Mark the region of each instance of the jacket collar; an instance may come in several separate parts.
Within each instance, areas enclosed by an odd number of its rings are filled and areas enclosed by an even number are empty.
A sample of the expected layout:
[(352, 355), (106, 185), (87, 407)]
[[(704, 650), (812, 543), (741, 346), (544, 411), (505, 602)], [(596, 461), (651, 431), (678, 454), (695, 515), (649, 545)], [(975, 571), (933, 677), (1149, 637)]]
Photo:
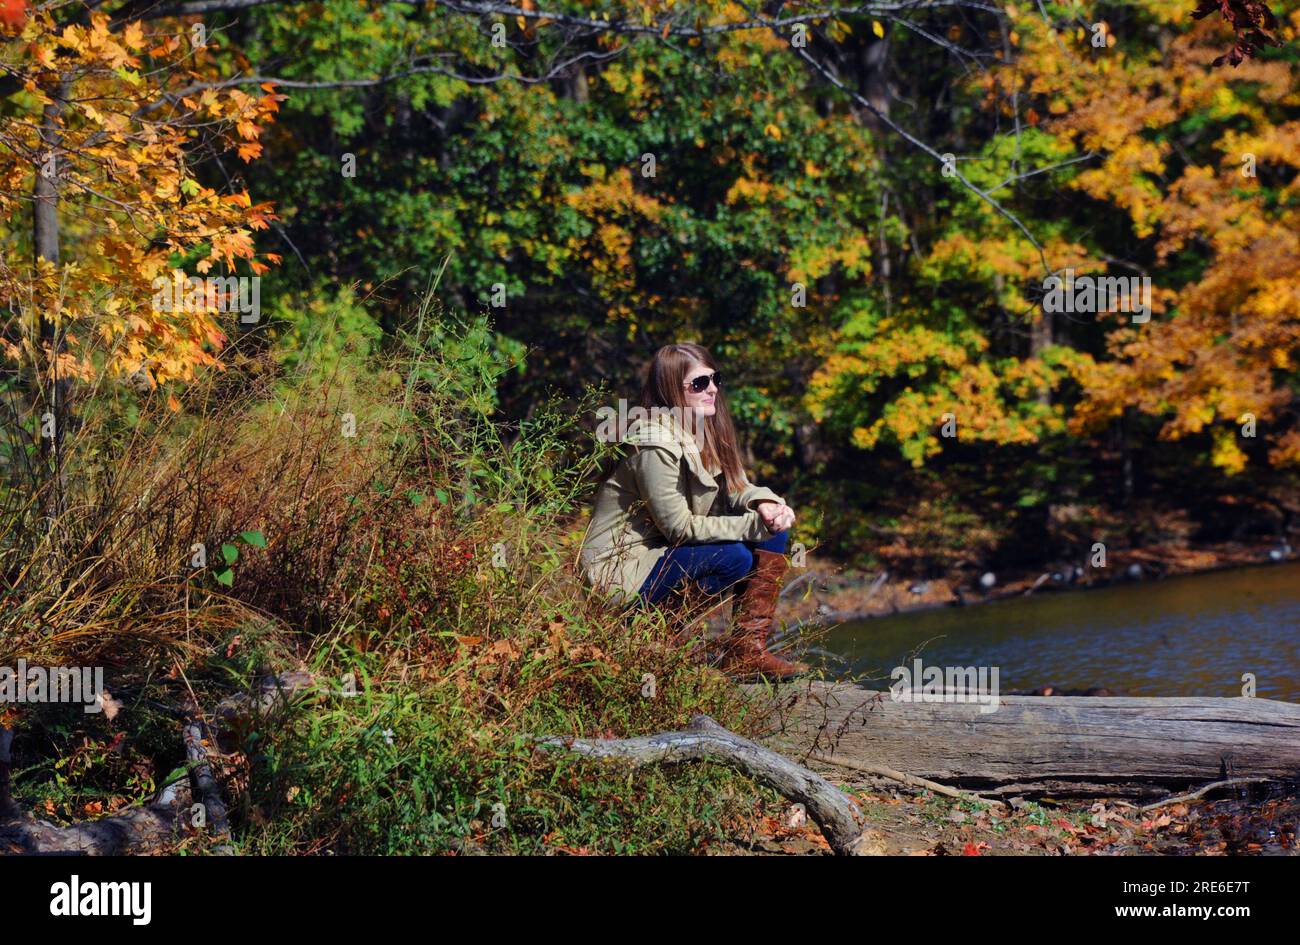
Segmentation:
[(717, 480), (705, 468), (697, 443), (672, 412), (661, 410), (653, 413), (649, 418), (639, 417), (631, 423), (621, 442), (636, 446), (654, 445), (667, 448), (677, 457), (685, 456), (692, 472), (705, 487), (717, 488)]

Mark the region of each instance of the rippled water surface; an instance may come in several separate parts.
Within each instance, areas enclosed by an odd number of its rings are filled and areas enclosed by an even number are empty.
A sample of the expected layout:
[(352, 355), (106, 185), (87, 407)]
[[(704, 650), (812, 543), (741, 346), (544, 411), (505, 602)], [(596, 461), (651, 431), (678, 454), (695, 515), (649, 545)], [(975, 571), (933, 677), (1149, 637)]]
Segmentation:
[(855, 622), (835, 628), (816, 643), (835, 657), (826, 662), (839, 674), (869, 674), (888, 686), (890, 669), (919, 655), (926, 665), (999, 667), (999, 689), (1030, 689), (1045, 685), (1083, 689), (1099, 685), (1131, 696), (1240, 695), (1245, 672), (1255, 674), (1257, 696), (1300, 702), (1300, 562), (1121, 585), (1097, 590), (1048, 593), (962, 608), (951, 607)]

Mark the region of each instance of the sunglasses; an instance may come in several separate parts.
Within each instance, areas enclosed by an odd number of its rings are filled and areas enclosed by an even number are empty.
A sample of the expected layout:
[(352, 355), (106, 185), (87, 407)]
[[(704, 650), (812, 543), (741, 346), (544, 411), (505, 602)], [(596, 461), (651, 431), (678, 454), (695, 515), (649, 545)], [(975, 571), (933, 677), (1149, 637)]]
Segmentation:
[(694, 393), (701, 393), (707, 390), (710, 380), (720, 391), (722, 383), (722, 378), (720, 372), (712, 372), (714, 373), (698, 376), (686, 383)]

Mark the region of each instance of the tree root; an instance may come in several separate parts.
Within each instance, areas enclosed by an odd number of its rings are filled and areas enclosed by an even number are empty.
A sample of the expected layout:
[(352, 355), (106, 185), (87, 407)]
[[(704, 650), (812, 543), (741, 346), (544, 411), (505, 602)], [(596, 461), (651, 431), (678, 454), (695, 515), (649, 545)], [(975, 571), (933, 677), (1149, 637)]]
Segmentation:
[(627, 739), (578, 739), (555, 736), (535, 738), (538, 746), (572, 752), (585, 757), (615, 761), (639, 767), (651, 764), (675, 764), (690, 761), (710, 761), (730, 766), (805, 807), (807, 813), (819, 827), (834, 852), (841, 855), (858, 855), (868, 852), (876, 838), (864, 830), (861, 814), (851, 800), (838, 788), (819, 775), (779, 754), (731, 732), (706, 715), (693, 716), (687, 729)]

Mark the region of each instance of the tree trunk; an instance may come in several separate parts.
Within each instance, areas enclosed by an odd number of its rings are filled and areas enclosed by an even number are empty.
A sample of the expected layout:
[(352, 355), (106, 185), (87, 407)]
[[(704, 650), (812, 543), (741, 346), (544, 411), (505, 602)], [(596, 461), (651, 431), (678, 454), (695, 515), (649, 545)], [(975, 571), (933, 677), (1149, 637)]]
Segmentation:
[[(41, 310), (35, 314), (39, 320), (36, 371), (36, 387), (32, 401), (36, 408), (38, 424), (37, 429), (44, 460), (43, 509), (52, 530), (60, 519), (65, 505), (62, 462), (62, 445), (67, 419), (68, 381), (58, 375), (58, 357), (63, 348), (63, 332), (57, 321), (57, 313)], [(60, 256), (60, 233), (58, 215), (58, 179), (62, 138), (59, 120), (69, 84), (61, 81), (54, 93), (54, 101), (44, 107), (40, 129), (40, 146), (33, 190), (33, 245), (36, 263), (44, 261), (58, 266)], [(36, 304), (54, 304), (50, 299)], [(47, 415), (53, 424), (46, 424)]]
[[(1040, 305), (1035, 307), (1030, 325), (1029, 356), (1034, 359), (1040, 359), (1044, 351), (1054, 343), (1054, 316)], [(1039, 403), (1046, 405), (1051, 404), (1051, 390), (1045, 387), (1036, 394)], [(1003, 286), (1003, 277), (1000, 273), (995, 277), (997, 290), (1001, 290)]]

